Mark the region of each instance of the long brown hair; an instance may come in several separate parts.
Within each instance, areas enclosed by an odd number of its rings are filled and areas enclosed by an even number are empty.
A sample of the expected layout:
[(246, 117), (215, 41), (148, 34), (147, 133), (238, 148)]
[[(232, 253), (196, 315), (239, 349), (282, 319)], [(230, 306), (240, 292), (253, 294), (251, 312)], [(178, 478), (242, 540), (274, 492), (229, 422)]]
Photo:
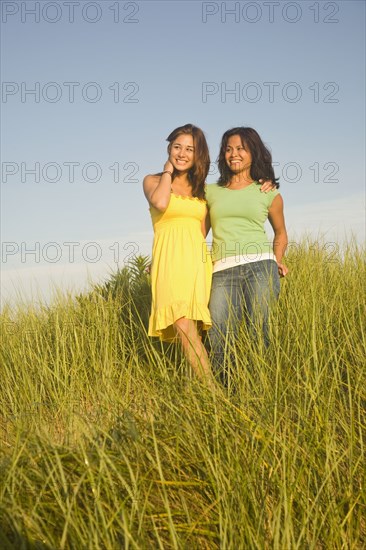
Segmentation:
[[(169, 143), (168, 150), (170, 151), (171, 144), (182, 134), (187, 134), (192, 135), (194, 148), (194, 163), (188, 174), (188, 179), (192, 189), (192, 196), (202, 199), (206, 198), (204, 188), (210, 165), (210, 160), (208, 146), (203, 131), (199, 128), (191, 124), (187, 124), (173, 130), (166, 139)], [(173, 178), (179, 173), (174, 169)]]
[(217, 161), (220, 174), (218, 182), (219, 186), (226, 186), (233, 174), (226, 162), (225, 155), (228, 141), (230, 137), (237, 135), (241, 138), (242, 145), (246, 151), (250, 152), (252, 159), (250, 170), (250, 176), (255, 181), (259, 181), (259, 179), (270, 180), (279, 188), (278, 178), (276, 178), (272, 164), (272, 157), (270, 152), (264, 144), (259, 135), (253, 128), (247, 127), (237, 127), (229, 130), (224, 133), (222, 138), (219, 155)]

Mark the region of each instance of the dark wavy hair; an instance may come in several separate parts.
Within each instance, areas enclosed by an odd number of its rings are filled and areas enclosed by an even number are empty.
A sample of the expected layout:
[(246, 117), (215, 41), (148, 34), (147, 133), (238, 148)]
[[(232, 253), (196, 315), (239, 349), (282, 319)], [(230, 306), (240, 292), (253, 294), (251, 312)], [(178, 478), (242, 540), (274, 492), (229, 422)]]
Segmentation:
[(275, 184), (278, 189), (279, 185), (278, 178), (275, 177), (274, 170), (272, 164), (272, 156), (270, 152), (264, 144), (259, 135), (253, 128), (247, 127), (237, 127), (229, 130), (224, 133), (222, 138), (219, 155), (217, 160), (220, 176), (218, 182), (219, 186), (226, 186), (231, 178), (233, 173), (227, 164), (225, 158), (225, 154), (229, 138), (236, 135), (240, 136), (242, 144), (245, 150), (250, 152), (252, 159), (252, 163), (250, 169), (250, 176), (255, 181), (259, 181), (259, 179), (270, 180)]
[[(177, 128), (170, 133), (166, 140), (169, 142), (168, 151), (169, 153), (172, 143), (182, 134), (192, 135), (194, 148), (194, 163), (188, 174), (188, 179), (192, 189), (192, 196), (202, 199), (206, 198), (204, 188), (210, 165), (210, 160), (208, 146), (203, 131), (192, 124), (186, 124)], [(172, 180), (179, 173), (174, 169)]]

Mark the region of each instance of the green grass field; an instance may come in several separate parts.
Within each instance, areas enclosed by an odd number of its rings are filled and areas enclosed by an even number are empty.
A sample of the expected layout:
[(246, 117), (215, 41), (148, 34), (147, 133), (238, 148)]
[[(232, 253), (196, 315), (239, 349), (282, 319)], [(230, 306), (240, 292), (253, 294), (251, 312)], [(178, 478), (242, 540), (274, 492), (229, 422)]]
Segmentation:
[(254, 348), (244, 329), (235, 347), (230, 382), (235, 393), (214, 395), (191, 376), (178, 349), (147, 338), (145, 329), (149, 308), (149, 282), (144, 257), (113, 276), (109, 282), (75, 298), (60, 295), (50, 306), (4, 308), (1, 317), (2, 338), (0, 400), (1, 477), (0, 494), (0, 549), (215, 549), (228, 550), (251, 549), (361, 549), (366, 547), (366, 367), (366, 254), (353, 243), (339, 252), (336, 247), (306, 242), (290, 249), (286, 261), (291, 273), (281, 283), (281, 297), (272, 321), (272, 343), (269, 352)]

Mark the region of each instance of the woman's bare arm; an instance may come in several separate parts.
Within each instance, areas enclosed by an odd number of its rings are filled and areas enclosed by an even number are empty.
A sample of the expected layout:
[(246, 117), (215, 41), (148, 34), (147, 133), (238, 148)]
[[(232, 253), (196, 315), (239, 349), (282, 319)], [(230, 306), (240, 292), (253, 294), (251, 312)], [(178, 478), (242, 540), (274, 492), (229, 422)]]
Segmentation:
[(280, 276), (284, 276), (288, 273), (288, 268), (282, 264), (282, 258), (287, 247), (288, 241), (287, 232), (285, 224), (283, 208), (283, 200), (281, 195), (277, 195), (274, 199), (270, 208), (268, 218), (272, 227), (274, 232), (273, 249), (277, 262)]
[(165, 211), (169, 204), (171, 192), (171, 187), (173, 170), (173, 166), (169, 160), (165, 164), (163, 173), (160, 175), (147, 175), (143, 181), (143, 188), (145, 196), (150, 205), (154, 206), (158, 211)]

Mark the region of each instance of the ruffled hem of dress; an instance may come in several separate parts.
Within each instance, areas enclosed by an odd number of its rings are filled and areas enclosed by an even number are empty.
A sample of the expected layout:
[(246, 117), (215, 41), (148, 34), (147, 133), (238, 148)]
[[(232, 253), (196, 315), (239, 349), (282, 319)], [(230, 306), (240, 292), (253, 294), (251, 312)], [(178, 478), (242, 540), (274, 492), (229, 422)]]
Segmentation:
[(173, 195), (177, 198), (179, 198), (185, 200), (193, 200), (197, 201), (206, 202), (206, 199), (197, 197), (188, 196), (184, 195), (181, 195), (174, 193), (172, 190), (171, 195)]
[(151, 336), (160, 337), (161, 340), (171, 342), (176, 340), (177, 338), (176, 334), (173, 328), (173, 323), (182, 317), (199, 322), (200, 322), (200, 328), (205, 331), (209, 330), (212, 325), (211, 319), (207, 305), (197, 305), (193, 308), (188, 306), (187, 303), (180, 303), (161, 308), (150, 317), (148, 335)]
[[(179, 199), (186, 200), (197, 201), (206, 203), (207, 202), (205, 198), (194, 197), (183, 195), (181, 195), (174, 193), (172, 190), (171, 195)], [(148, 210), (151, 211), (152, 209), (152, 208), (150, 205)]]

